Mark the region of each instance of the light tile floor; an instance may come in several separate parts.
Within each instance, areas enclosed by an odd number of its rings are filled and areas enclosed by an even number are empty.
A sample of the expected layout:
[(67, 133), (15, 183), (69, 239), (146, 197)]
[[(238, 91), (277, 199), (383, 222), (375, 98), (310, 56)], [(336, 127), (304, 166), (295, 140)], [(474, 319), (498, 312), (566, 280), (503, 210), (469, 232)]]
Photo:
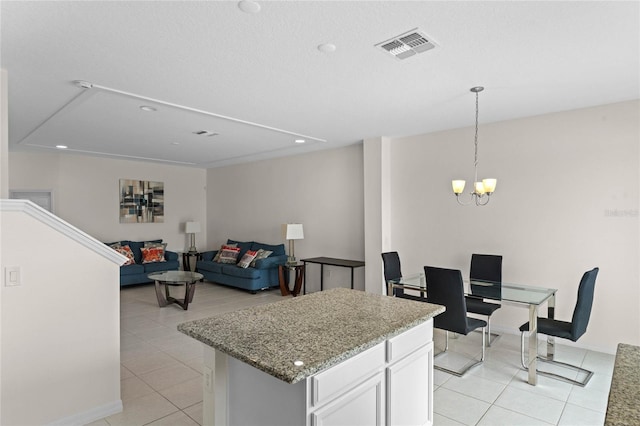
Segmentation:
[[(158, 308), (153, 285), (126, 287), (121, 290), (121, 396), (125, 411), (90, 424), (96, 426), (119, 425), (133, 426), (144, 425), (188, 426), (202, 425), (202, 349), (199, 343), (177, 331), (176, 327), (179, 323), (257, 305), (283, 300), (278, 289), (253, 294), (205, 282), (198, 284), (193, 302), (186, 312), (176, 305)], [(557, 358), (579, 364), (596, 372), (587, 387), (583, 388), (541, 376), (537, 387), (526, 384), (526, 372), (519, 367), (519, 336), (503, 335), (487, 350), (485, 362), (460, 378), (436, 370), (434, 390), (434, 425), (569, 425), (582, 426), (603, 424), (614, 359), (612, 355), (557, 345)], [(479, 355), (481, 337), (477, 332), (466, 336), (450, 339), (450, 351), (475, 356)], [(443, 346), (443, 334), (436, 330), (436, 345)], [(437, 362), (447, 362), (439, 358)]]

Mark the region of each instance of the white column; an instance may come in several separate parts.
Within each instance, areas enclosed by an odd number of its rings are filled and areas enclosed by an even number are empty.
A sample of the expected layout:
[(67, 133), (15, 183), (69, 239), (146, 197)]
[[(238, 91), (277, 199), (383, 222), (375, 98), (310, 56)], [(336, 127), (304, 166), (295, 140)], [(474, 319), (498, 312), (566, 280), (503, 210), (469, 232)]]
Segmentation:
[(390, 166), (390, 140), (384, 136), (379, 138), (365, 139), (363, 145), (364, 179), (364, 212), (365, 242), (365, 291), (378, 294), (385, 294), (381, 253), (389, 250), (391, 246), (390, 236), (391, 221), (390, 182), (391, 175)]

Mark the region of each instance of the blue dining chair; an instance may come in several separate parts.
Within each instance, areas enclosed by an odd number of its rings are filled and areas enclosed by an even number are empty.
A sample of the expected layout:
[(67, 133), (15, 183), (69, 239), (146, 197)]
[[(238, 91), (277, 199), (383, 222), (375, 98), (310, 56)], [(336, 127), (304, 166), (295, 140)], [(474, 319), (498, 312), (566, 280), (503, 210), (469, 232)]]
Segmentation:
[[(498, 283), (502, 283), (502, 256), (498, 255), (476, 254), (472, 254), (470, 273), (470, 280), (488, 281)], [(491, 333), (491, 315), (502, 306), (499, 303), (487, 302), (486, 298), (469, 295), (466, 298), (467, 312), (487, 317), (487, 324), (486, 333), (487, 331), (486, 345), (489, 347), (494, 340), (500, 335)], [(473, 285), (471, 282), (471, 287), (473, 291)]]
[(434, 368), (457, 376), (461, 376), (473, 367), (483, 363), (485, 355), (485, 328), (487, 324), (484, 320), (475, 319), (467, 316), (467, 310), (464, 293), (464, 287), (461, 270), (424, 266), (426, 280), (427, 296), (427, 302), (445, 306), (447, 310), (434, 318), (434, 328), (445, 330), (445, 350), (433, 356), (435, 358), (447, 352), (449, 344), (448, 333), (449, 331), (466, 336), (470, 332), (482, 327), (482, 351), (480, 360), (474, 359), (461, 370), (454, 370), (434, 364)]
[[(574, 310), (571, 323), (564, 321), (540, 317), (537, 318), (537, 323), (538, 333), (570, 340), (575, 342), (586, 332), (593, 304), (595, 282), (599, 269), (597, 267), (584, 273), (579, 285), (576, 304)], [(593, 376), (593, 372), (574, 365), (542, 357), (538, 355), (538, 359), (544, 362), (552, 363), (558, 365), (580, 372), (586, 375), (585, 379), (579, 381), (554, 373), (543, 371), (538, 371), (539, 374), (551, 377), (581, 386), (585, 386)], [(525, 333), (529, 331), (529, 321), (520, 327), (521, 335), (521, 358), (522, 366), (527, 370), (525, 359), (524, 349)]]
[[(385, 283), (388, 290), (388, 282), (393, 279), (397, 279), (402, 277), (401, 265), (398, 252), (395, 251), (391, 252), (381, 253), (383, 261)], [(393, 296), (408, 299), (419, 301), (425, 301), (427, 300), (423, 297), (406, 294), (402, 288), (393, 288)]]

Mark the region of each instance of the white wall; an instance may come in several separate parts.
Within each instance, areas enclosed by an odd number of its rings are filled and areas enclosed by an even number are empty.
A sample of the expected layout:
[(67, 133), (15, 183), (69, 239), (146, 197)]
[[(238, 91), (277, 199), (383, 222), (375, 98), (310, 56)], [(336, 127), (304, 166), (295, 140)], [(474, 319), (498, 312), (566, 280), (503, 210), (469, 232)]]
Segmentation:
[[(135, 161), (109, 159), (59, 153), (12, 152), (10, 154), (10, 190), (53, 190), (55, 214), (103, 242), (123, 240), (144, 240), (161, 238), (168, 243), (168, 250), (186, 250), (189, 245), (188, 237), (184, 232), (184, 223), (191, 220), (200, 221), (204, 231), (196, 235), (196, 248), (206, 246), (206, 171), (202, 169)], [(119, 224), (119, 183), (119, 179), (135, 179), (165, 182), (165, 218), (163, 223)]]
[(39, 425), (60, 422), (64, 424), (85, 424), (121, 410), (120, 389), (119, 265), (22, 212), (0, 212), (2, 258), (1, 269), (10, 266), (20, 266), (21, 285), (12, 287), (0, 286), (2, 387), (0, 425)]
[[(640, 344), (639, 209), (640, 101), (621, 103), (490, 124), (480, 124), (479, 177), (494, 177), (498, 179), (497, 191), (487, 207), (458, 206), (451, 191), (450, 181), (455, 178), (473, 179), (473, 128), (468, 128), (391, 140), (391, 163), (391, 245), (401, 255), (404, 275), (420, 272), (425, 264), (462, 269), (464, 276), (468, 276), (471, 253), (503, 254), (503, 280), (512, 282), (558, 288), (556, 318), (569, 321), (575, 304), (577, 287), (583, 272), (596, 266), (600, 267), (589, 331), (579, 340), (581, 345), (614, 353), (617, 342)], [(504, 307), (493, 315), (492, 326), (514, 330), (527, 320), (527, 310), (515, 307)], [(616, 210), (624, 216), (612, 216)]]
[[(229, 238), (244, 241), (257, 241), (272, 244), (284, 243), (281, 233), (281, 223), (303, 223), (305, 238), (295, 242), (296, 258), (324, 256), (357, 260), (364, 260), (363, 189), (362, 145), (355, 145), (350, 147), (207, 170), (207, 183), (208, 249), (216, 249)], [(327, 268), (325, 270), (325, 288), (350, 285), (350, 270), (345, 268)], [(313, 291), (319, 290), (319, 265), (308, 265), (307, 276), (307, 287)], [(364, 289), (364, 269), (360, 268), (355, 270), (355, 287)]]

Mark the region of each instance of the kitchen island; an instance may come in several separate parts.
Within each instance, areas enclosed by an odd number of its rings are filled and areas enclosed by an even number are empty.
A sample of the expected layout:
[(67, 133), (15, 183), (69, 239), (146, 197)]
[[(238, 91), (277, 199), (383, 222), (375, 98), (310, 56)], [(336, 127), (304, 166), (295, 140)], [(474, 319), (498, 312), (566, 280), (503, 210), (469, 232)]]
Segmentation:
[(203, 418), (205, 425), (354, 425), (432, 424), (433, 374), (433, 317), (445, 310), (442, 306), (344, 289), (334, 289), (283, 301), (180, 324), (180, 331), (204, 343)]

